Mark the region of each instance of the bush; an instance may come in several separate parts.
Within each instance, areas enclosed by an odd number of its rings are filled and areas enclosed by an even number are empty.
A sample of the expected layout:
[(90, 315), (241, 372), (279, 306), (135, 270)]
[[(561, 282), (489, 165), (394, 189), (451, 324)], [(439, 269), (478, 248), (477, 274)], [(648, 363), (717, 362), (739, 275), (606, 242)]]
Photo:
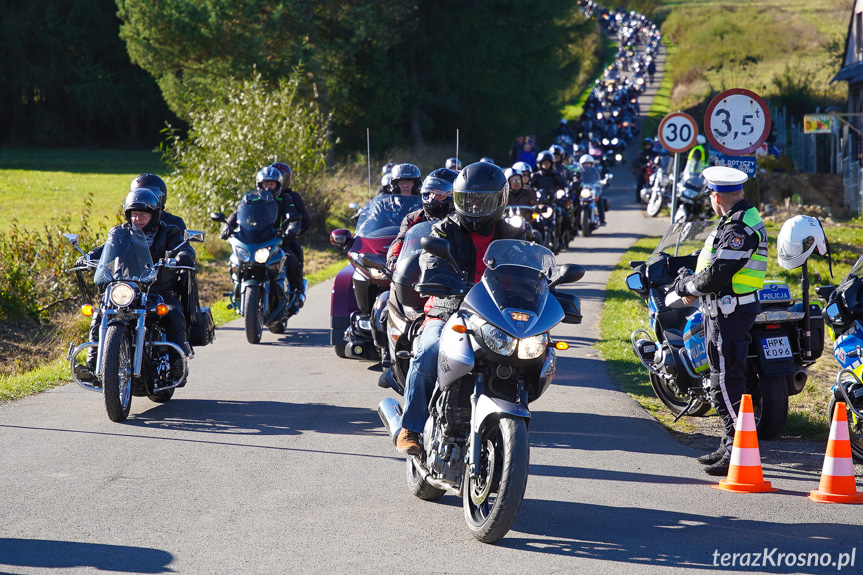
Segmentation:
[(171, 172), (169, 180), (184, 213), (188, 213), (195, 225), (207, 224), (211, 211), (232, 212), (243, 193), (255, 187), (255, 174), (262, 167), (276, 161), (287, 162), (293, 169), (295, 186), (303, 195), (309, 211), (316, 223), (323, 224), (333, 199), (323, 191), (321, 183), (326, 157), (329, 151), (327, 119), (321, 116), (313, 104), (303, 100), (299, 94), (299, 70), (292, 77), (275, 85), (265, 82), (258, 73), (250, 79), (232, 81), (221, 93), (195, 101), (190, 107), (190, 132), (185, 140), (169, 125), (167, 142), (163, 146), (163, 156)]

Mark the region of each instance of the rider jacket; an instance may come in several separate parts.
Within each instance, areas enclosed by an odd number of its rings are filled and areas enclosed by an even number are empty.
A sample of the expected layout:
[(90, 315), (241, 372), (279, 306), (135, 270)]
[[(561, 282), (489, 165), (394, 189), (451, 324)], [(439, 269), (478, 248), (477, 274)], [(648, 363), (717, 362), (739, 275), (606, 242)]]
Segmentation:
[[(277, 206), (278, 212), (275, 222), (275, 227), (283, 232), (288, 226), (287, 218), (294, 213), (299, 214), (301, 218), (299, 235), (307, 231), (311, 225), (311, 219), (300, 194), (286, 187), (275, 201)], [(237, 211), (235, 211), (226, 219), (226, 223), (232, 230), (236, 228), (237, 222)]]
[(519, 191), (515, 192), (511, 190), (508, 197), (508, 201), (507, 205), (511, 206), (536, 205), (537, 201), (536, 194), (532, 188), (528, 187), (522, 187)]
[[(450, 252), (467, 281), (472, 283), (476, 275), (478, 254), (472, 233), (460, 225), (453, 214), (433, 226), (431, 236), (447, 239), (450, 244)], [(430, 298), (431, 310), (427, 311), (427, 316), (446, 320), (459, 308), (462, 298), (454, 296), (444, 298), (438, 297)], [(501, 239), (525, 239), (525, 230), (512, 226), (501, 219), (495, 225), (490, 241)], [(422, 254), (420, 261), (424, 276), (426, 271), (435, 269), (450, 270), (449, 264), (427, 253)]]
[(399, 232), (396, 238), (389, 247), (386, 260), (387, 269), (394, 270), (403, 245), (406, 234), (413, 226), (428, 220), (424, 207), (407, 214), (403, 219), (401, 223)]
[(553, 194), (557, 189), (565, 188), (566, 184), (560, 176), (559, 174), (552, 170), (546, 170), (540, 169), (531, 176), (530, 185), (534, 190), (550, 190)]

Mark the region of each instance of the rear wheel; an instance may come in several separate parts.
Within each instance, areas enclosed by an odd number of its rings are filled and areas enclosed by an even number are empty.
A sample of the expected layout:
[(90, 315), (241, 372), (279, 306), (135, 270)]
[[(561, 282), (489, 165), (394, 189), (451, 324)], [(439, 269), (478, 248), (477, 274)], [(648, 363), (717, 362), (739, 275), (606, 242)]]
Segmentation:
[(128, 327), (120, 324), (109, 326), (105, 338), (103, 353), (103, 390), (106, 409), (110, 421), (119, 422), (125, 420), (129, 414), (131, 402), (132, 372), (132, 358), (131, 345)]
[(429, 501), (434, 501), (439, 499), (445, 494), (445, 490), (434, 487), (425, 481), (412, 462), (412, 457), (406, 458), (406, 474), (409, 487), (412, 493), (418, 498)]
[[(853, 457), (863, 463), (863, 419), (857, 418), (851, 409), (846, 406), (846, 411), (851, 449)], [(838, 402), (835, 397), (831, 397), (828, 407), (828, 422), (832, 425), (835, 408)], [(856, 406), (859, 412), (860, 406)]]
[(254, 344), (260, 343), (263, 329), (263, 322), (261, 300), (261, 291), (259, 286), (247, 286), (243, 293), (243, 309), (245, 321), (245, 330), (248, 342)]
[[(690, 401), (690, 396), (686, 393), (682, 393), (666, 379), (650, 373), (650, 382), (655, 394), (673, 413), (678, 414), (684, 410)], [(691, 410), (686, 413), (690, 416), (701, 416), (707, 413), (711, 407), (710, 403), (706, 401), (697, 400)]]
[(754, 384), (746, 387), (752, 387), (751, 391), (756, 428), (759, 439), (769, 440), (777, 437), (782, 430), (787, 420), (788, 410), (788, 392), (786, 376), (776, 375), (757, 375), (756, 371), (750, 372), (756, 374)]

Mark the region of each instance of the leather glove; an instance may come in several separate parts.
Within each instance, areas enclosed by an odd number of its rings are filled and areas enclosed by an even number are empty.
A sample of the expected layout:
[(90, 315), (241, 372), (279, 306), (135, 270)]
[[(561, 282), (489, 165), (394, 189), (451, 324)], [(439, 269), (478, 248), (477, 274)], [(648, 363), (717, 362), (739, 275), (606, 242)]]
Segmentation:
[(676, 294), (682, 297), (686, 296), (691, 295), (687, 290), (685, 286), (686, 282), (692, 274), (692, 271), (687, 268), (680, 268), (678, 271), (678, 275), (674, 283), (673, 288)]
[(177, 257), (177, 261), (178, 265), (192, 267), (196, 264), (194, 260), (189, 254), (183, 253)]
[(226, 240), (231, 236), (231, 232), (232, 232), (231, 228), (227, 223), (223, 223), (225, 224), (222, 224), (219, 236), (221, 240)]
[(87, 261), (89, 261), (87, 257), (83, 255), (77, 258), (75, 262), (74, 267), (81, 267), (85, 266)]

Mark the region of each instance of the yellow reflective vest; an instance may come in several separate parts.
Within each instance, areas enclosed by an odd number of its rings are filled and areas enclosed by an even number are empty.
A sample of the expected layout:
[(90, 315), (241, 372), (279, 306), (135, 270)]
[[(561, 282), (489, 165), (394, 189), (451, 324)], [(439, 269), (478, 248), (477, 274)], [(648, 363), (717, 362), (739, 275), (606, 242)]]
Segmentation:
[[(744, 211), (738, 211), (728, 218), (723, 218), (705, 241), (705, 245), (699, 253), (695, 274), (699, 273), (711, 265), (714, 261), (747, 259), (746, 263), (732, 278), (732, 288), (735, 294), (743, 295), (761, 289), (766, 275), (768, 251), (768, 246), (766, 229), (758, 212), (753, 206)], [(757, 249), (744, 252), (723, 249), (719, 254), (714, 246), (715, 238), (722, 229), (730, 223), (739, 221), (744, 224), (747, 235), (758, 234), (759, 243)]]

